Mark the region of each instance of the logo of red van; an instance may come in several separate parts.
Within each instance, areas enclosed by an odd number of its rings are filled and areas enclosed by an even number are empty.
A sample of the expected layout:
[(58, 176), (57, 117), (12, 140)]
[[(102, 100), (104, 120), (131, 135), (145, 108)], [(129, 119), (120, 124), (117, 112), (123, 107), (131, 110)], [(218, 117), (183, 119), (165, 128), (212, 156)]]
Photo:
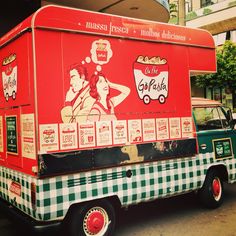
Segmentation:
[(18, 196), (21, 196), (21, 185), (19, 183), (12, 181), (10, 185), (9, 191), (14, 194)]
[(7, 102), (9, 100), (9, 96), (10, 98), (11, 96), (14, 101), (16, 99), (17, 87), (17, 67), (16, 54), (11, 54), (11, 55), (5, 58), (4, 59), (2, 63), (2, 80), (3, 86), (4, 96)]
[(9, 198), (19, 204), (23, 203), (22, 202), (22, 198), (21, 195), (22, 191), (22, 187), (20, 183), (17, 182), (10, 179), (8, 181), (8, 194)]
[(152, 57), (150, 58), (146, 56), (139, 56), (134, 64), (134, 76), (137, 90), (139, 97), (145, 104), (149, 104), (151, 100), (159, 100), (160, 104), (161, 104), (165, 103), (166, 99), (168, 96), (168, 65), (166, 59), (162, 59), (158, 56)]

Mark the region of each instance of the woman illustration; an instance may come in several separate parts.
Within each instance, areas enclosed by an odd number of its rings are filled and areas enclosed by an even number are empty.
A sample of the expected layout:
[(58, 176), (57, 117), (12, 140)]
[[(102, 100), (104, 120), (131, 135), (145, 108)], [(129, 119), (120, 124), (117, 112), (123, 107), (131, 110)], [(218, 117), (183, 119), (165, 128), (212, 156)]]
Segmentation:
[[(95, 102), (93, 105), (87, 118), (87, 120), (92, 121), (111, 120), (115, 120), (117, 119), (114, 113), (114, 108), (121, 103), (122, 103), (125, 98), (129, 95), (130, 91), (128, 87), (114, 83), (110, 82), (102, 73), (97, 73), (99, 74), (95, 74), (91, 77), (90, 84), (90, 96), (97, 100)], [(114, 89), (119, 91), (120, 93), (119, 95), (112, 97), (110, 97), (110, 89)]]

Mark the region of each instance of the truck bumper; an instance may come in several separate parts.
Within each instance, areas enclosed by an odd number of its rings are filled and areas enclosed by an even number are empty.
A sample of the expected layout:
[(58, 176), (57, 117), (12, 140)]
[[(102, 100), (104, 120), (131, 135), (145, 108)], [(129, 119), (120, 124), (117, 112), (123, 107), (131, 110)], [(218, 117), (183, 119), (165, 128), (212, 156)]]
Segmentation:
[(37, 233), (49, 232), (56, 232), (60, 229), (62, 221), (49, 221), (51, 222), (43, 221), (37, 221), (33, 219), (27, 215), (11, 205), (6, 201), (0, 198), (0, 209), (4, 211), (6, 214), (6, 218), (8, 218), (12, 221), (16, 222), (23, 225), (28, 228), (27, 229)]

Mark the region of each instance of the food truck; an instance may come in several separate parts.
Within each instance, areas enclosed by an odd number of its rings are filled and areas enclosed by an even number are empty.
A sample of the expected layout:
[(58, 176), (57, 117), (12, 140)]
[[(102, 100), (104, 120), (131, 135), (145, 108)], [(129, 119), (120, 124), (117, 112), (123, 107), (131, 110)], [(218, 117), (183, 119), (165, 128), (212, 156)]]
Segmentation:
[(205, 73), (216, 72), (215, 46), (212, 36), (204, 30), (190, 28), (57, 6), (44, 6), (0, 39), (0, 126), (0, 204), (38, 230), (66, 225), (67, 235), (113, 235), (118, 209), (140, 203), (195, 191), (206, 206), (213, 208), (217, 207), (223, 202), (223, 180), (232, 183), (236, 180), (235, 135), (231, 113), (214, 101), (196, 99), (191, 101), (190, 82), (190, 75)]

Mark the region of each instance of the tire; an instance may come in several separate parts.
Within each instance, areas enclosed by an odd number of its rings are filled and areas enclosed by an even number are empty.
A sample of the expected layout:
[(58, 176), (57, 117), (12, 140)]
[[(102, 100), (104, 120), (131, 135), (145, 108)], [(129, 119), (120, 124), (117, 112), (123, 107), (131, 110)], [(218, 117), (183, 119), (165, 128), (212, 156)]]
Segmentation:
[(149, 96), (147, 95), (146, 94), (143, 98), (143, 102), (147, 105), (149, 104), (151, 100)]
[(85, 203), (79, 206), (75, 206), (72, 210), (69, 222), (69, 228), (68, 228), (70, 236), (91, 236), (89, 235), (98, 236), (109, 236), (113, 235), (115, 227), (115, 222), (116, 218), (115, 215), (115, 211), (113, 207), (109, 201), (105, 200), (96, 201)]
[(163, 95), (160, 95), (158, 99), (160, 104), (164, 104), (166, 99), (165, 98)]
[(224, 192), (223, 183), (220, 176), (216, 170), (213, 169), (209, 171), (207, 175), (204, 183), (202, 187), (199, 192), (200, 201), (205, 207), (213, 209), (218, 207), (222, 204), (224, 197)]

